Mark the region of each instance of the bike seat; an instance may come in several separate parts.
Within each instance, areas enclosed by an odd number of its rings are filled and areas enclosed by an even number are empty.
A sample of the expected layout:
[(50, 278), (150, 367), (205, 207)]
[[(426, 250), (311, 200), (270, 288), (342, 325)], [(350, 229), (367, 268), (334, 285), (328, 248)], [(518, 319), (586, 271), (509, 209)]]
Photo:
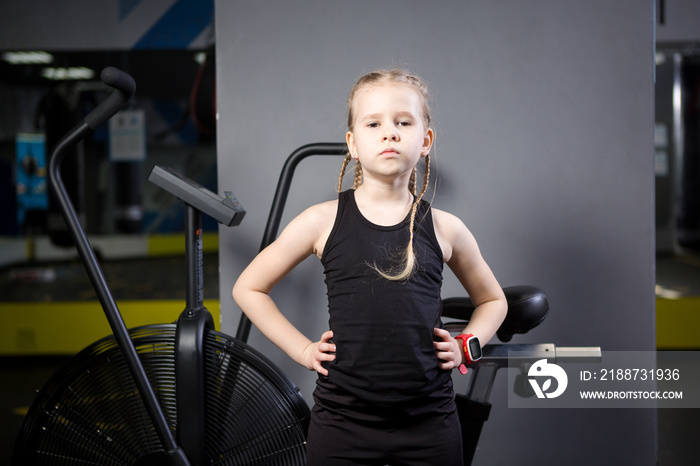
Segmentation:
[[(503, 289), (508, 305), (508, 311), (504, 321), (496, 333), (500, 341), (509, 342), (514, 334), (523, 334), (539, 325), (547, 316), (549, 309), (549, 304), (545, 293), (538, 288), (531, 286), (512, 286)], [(442, 316), (458, 320), (462, 322), (450, 322), (444, 327), (448, 329), (458, 326), (465, 326), (470, 319), (475, 307), (469, 297), (455, 297), (443, 299)]]

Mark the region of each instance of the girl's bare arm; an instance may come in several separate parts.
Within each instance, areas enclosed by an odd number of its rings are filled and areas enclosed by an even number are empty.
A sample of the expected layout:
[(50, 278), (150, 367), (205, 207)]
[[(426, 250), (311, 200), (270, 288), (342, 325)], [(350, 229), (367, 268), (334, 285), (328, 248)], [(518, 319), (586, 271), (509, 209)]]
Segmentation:
[[(469, 322), (462, 333), (470, 333), (478, 337), (483, 347), (493, 337), (505, 318), (507, 311), (507, 303), (501, 287), (479, 250), (476, 240), (461, 220), (450, 214), (434, 209), (434, 217), (436, 232), (441, 245), (446, 263), (455, 274), (476, 307)], [(442, 339), (436, 343), (436, 349), (441, 360), (443, 369), (450, 369), (464, 362), (464, 355), (460, 344), (445, 331), (437, 328), (436, 335)]]
[(234, 285), (232, 294), (235, 301), (256, 327), (269, 339), (295, 361), (311, 370), (327, 375), (327, 372), (320, 363), (334, 359), (335, 346), (329, 342), (333, 332), (325, 332), (319, 341), (313, 342), (301, 333), (281, 312), (269, 294), (275, 285), (302, 261), (312, 254), (319, 254), (319, 246), (328, 232), (328, 212), (332, 210), (328, 205), (322, 204), (309, 208), (292, 221), (284, 230), (276, 241), (260, 252), (257, 256), (242, 273)]

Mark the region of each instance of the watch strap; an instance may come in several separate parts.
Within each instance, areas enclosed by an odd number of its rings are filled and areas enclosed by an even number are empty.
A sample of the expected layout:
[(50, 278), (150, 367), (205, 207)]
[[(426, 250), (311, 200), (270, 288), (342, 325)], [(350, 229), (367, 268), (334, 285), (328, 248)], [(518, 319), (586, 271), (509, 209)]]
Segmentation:
[[(468, 343), (469, 338), (473, 337), (473, 334), (460, 334), (454, 338), (462, 341), (462, 349), (466, 359), (467, 364), (473, 362), (469, 356)], [(467, 374), (468, 370), (465, 364), (460, 364), (458, 368), (459, 372), (463, 375)]]

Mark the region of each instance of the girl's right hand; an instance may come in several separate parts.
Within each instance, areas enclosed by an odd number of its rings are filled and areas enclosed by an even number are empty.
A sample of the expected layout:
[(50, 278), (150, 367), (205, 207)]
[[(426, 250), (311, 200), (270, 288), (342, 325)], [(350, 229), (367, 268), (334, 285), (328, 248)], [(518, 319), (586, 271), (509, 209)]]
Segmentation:
[(331, 341), (334, 333), (330, 330), (322, 334), (321, 339), (317, 342), (309, 344), (304, 351), (303, 360), (303, 364), (307, 369), (316, 371), (324, 376), (328, 376), (328, 370), (323, 367), (323, 363), (329, 361), (333, 361), (335, 358), (336, 345)]

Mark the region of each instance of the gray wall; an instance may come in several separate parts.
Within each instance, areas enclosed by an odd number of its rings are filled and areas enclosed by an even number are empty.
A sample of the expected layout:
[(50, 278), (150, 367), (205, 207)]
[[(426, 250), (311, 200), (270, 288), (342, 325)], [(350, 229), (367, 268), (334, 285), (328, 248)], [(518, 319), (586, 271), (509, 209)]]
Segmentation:
[[(323, 0), (246, 2), (218, 0), (216, 6), (219, 190), (233, 190), (249, 212), (241, 226), (220, 231), (222, 330), (235, 335), (240, 313), (229, 295), (235, 279), (258, 250), (277, 178), (286, 156), (296, 148), (310, 142), (344, 140), (345, 96), (360, 74), (378, 67), (403, 66), (424, 77), (433, 88), (438, 187), (433, 204), (460, 216), (474, 233), (484, 254), (503, 286), (533, 283), (548, 292), (552, 310), (547, 320), (530, 334), (514, 338), (514, 342), (553, 342), (560, 346), (599, 345), (605, 350), (652, 350), (655, 346), (654, 308), (653, 135), (653, 1), (621, 0), (566, 1), (554, 0), (449, 1), (435, 2), (397, 0), (338, 2)], [(655, 464), (656, 418), (652, 410), (516, 410), (507, 408), (507, 377), (500, 371), (491, 398), (494, 408), (482, 436), (475, 464)], [(311, 257), (273, 291), (284, 313), (310, 337), (317, 338), (327, 326), (325, 290), (319, 261)], [(332, 198), (340, 160), (314, 159), (303, 162), (294, 181), (283, 224), (310, 204)], [(249, 342), (273, 359), (300, 387), (310, 401), (315, 375), (295, 365), (254, 330)], [(456, 280), (447, 272), (443, 296), (463, 295)], [(465, 382), (455, 376), (459, 391)]]

